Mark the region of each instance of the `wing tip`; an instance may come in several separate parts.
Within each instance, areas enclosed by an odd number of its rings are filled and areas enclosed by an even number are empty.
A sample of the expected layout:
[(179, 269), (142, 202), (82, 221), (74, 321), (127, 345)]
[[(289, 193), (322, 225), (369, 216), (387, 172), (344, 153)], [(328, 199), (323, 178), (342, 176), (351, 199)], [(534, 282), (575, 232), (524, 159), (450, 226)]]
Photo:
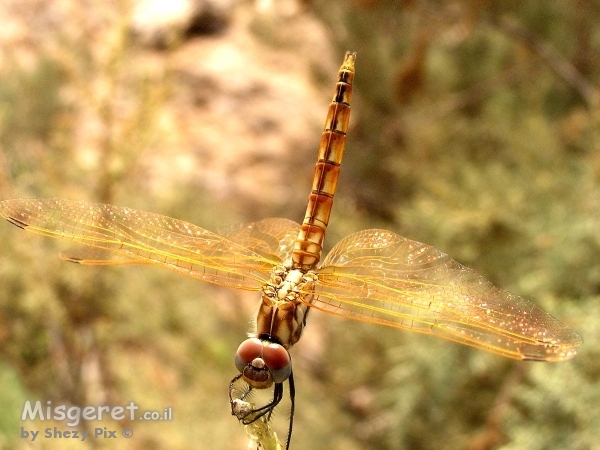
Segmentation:
[(583, 344), (583, 339), (578, 334), (574, 333), (576, 335), (567, 342), (556, 342), (552, 344), (541, 343), (531, 351), (524, 351), (521, 359), (525, 361), (536, 361), (559, 362), (569, 360), (576, 356), (578, 353), (577, 347)]

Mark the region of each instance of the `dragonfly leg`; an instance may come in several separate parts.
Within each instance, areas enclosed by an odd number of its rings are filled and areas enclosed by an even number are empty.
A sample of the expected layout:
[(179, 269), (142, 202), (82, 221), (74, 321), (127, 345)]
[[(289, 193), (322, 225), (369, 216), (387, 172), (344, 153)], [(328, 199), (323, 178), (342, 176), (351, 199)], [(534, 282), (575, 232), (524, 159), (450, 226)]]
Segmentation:
[[(283, 397), (284, 388), (282, 383), (274, 383), (273, 399), (268, 403), (258, 408), (254, 408), (252, 404), (246, 401), (253, 389), (250, 385), (241, 390), (234, 385), (242, 378), (241, 373), (231, 380), (229, 394), (232, 411), (232, 415), (235, 415), (243, 425), (249, 425), (266, 415), (266, 420), (269, 421), (274, 410), (281, 401)], [(295, 386), (293, 376), (293, 371), (288, 378), (289, 388), (289, 393), (291, 405), (290, 410), (288, 431), (287, 432), (285, 449), (289, 450), (293, 427), (293, 421), (295, 409)]]
[(252, 391), (251, 385), (244, 389), (240, 395), (235, 391), (240, 391), (235, 387), (235, 383), (241, 379), (243, 375), (239, 374), (231, 380), (229, 394), (232, 411), (232, 415), (235, 415), (244, 425), (248, 425), (268, 414), (267, 420), (270, 420), (272, 412), (281, 401), (283, 397), (283, 383), (274, 383), (273, 399), (268, 403), (258, 408), (256, 408), (245, 400)]
[(294, 414), (295, 410), (295, 386), (293, 376), (293, 372), (290, 372), (290, 375), (288, 379), (289, 385), (289, 392), (291, 405), (290, 409), (289, 424), (287, 436), (286, 441), (286, 450), (289, 450), (290, 443), (292, 434)]

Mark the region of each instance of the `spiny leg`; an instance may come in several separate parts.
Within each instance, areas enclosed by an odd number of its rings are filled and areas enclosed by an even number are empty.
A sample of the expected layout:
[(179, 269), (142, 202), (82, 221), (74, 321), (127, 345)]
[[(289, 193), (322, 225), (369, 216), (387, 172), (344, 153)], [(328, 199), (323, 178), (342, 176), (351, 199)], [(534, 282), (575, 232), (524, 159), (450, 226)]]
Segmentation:
[(241, 379), (243, 375), (239, 374), (231, 380), (229, 394), (232, 411), (232, 415), (234, 415), (245, 425), (251, 424), (262, 417), (268, 414), (267, 420), (270, 420), (272, 413), (275, 408), (281, 401), (283, 397), (283, 383), (274, 383), (273, 399), (268, 403), (258, 408), (254, 408), (245, 400), (250, 394), (253, 389), (250, 385), (239, 395), (234, 396), (234, 391), (236, 391), (235, 383)]

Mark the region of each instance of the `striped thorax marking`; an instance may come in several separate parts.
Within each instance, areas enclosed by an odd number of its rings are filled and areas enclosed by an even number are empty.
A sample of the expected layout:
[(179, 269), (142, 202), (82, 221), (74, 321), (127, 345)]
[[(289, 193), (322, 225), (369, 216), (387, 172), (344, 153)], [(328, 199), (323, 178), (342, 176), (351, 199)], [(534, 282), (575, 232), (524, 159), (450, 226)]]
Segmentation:
[(287, 349), (294, 345), (300, 338), (304, 327), (318, 277), (314, 271), (304, 271), (281, 265), (273, 268), (270, 279), (262, 288), (262, 302), (257, 317), (256, 336), (261, 337), (274, 337)]

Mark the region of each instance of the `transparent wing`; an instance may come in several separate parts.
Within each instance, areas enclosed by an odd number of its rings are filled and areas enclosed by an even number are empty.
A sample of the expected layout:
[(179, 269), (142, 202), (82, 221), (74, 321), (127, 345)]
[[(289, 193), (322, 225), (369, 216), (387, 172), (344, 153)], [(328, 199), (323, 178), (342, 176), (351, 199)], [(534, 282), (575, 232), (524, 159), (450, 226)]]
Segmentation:
[(290, 260), (295, 240), (297, 239), (300, 229), (300, 225), (293, 221), (282, 218), (269, 218), (260, 221), (233, 227), (219, 233), (227, 238), (268, 258), (274, 260), (279, 260), (284, 262)]
[(338, 243), (327, 256), (318, 272), (319, 281), (312, 307), (334, 315), (430, 334), (516, 359), (557, 361), (567, 359), (577, 354), (575, 348), (584, 341), (575, 332), (527, 300), (496, 287), (468, 268), (461, 265), (433, 247), (407, 239), (385, 230), (367, 230), (350, 235)]
[[(218, 232), (217, 234), (259, 254), (270, 260), (284, 262), (290, 260), (294, 243), (301, 226), (290, 220), (282, 218), (268, 218), (261, 221), (234, 226)], [(123, 265), (150, 264), (149, 261), (131, 258), (115, 252), (94, 247), (79, 247), (60, 252), (59, 257), (64, 260), (84, 265)]]
[(75, 263), (82, 265), (101, 265), (105, 266), (124, 265), (131, 265), (152, 264), (150, 261), (138, 259), (120, 254), (110, 250), (106, 250), (95, 247), (79, 247), (59, 252), (59, 256), (62, 260)]
[[(282, 263), (279, 254), (286, 256), (289, 251), (286, 246), (276, 247), (274, 242), (286, 238), (285, 228), (294, 229), (299, 226), (284, 219), (269, 219), (244, 226), (228, 236), (221, 236), (186, 222), (159, 215), (117, 206), (62, 199), (13, 199), (0, 202), (0, 215), (15, 225), (32, 232), (94, 247), (100, 251), (95, 252), (63, 253), (63, 259), (84, 264), (104, 265), (137, 263), (158, 265), (210, 283), (247, 290), (258, 290), (267, 279), (273, 265)], [(116, 258), (112, 259), (110, 252), (117, 253)], [(269, 235), (270, 230), (276, 235)]]

